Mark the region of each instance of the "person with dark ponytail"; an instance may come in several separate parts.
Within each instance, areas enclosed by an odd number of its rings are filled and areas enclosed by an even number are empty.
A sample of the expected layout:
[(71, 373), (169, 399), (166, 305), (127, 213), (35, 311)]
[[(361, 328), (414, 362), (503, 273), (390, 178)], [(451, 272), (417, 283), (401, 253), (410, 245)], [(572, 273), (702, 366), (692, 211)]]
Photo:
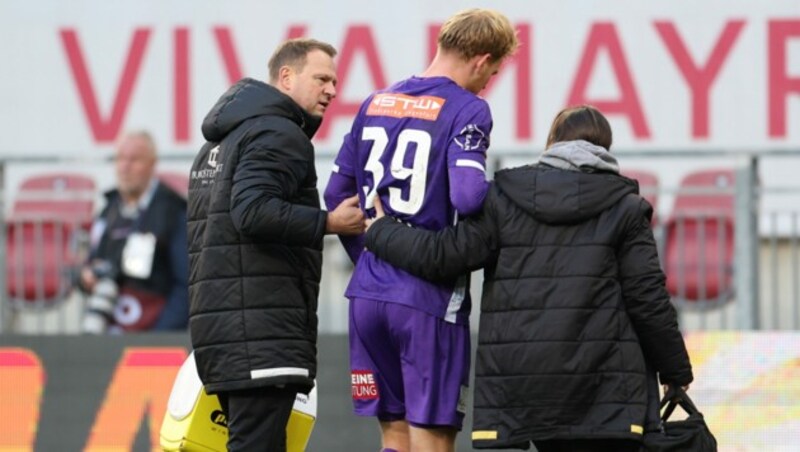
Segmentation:
[(475, 372), (472, 440), (474, 448), (528, 448), (532, 441), (539, 451), (639, 451), (656, 387), (651, 369), (656, 372), (662, 384), (686, 386), (693, 380), (691, 365), (674, 308), (671, 304), (650, 223), (653, 207), (639, 195), (637, 182), (620, 175), (618, 161), (610, 152), (613, 137), (608, 121), (596, 108), (581, 105), (557, 113), (548, 136), (546, 149), (537, 164), (498, 171), (480, 214), (441, 232), (412, 228), (383, 214), (380, 208), (366, 235), (366, 249), (397, 267), (433, 281), (449, 282), (465, 272), (485, 268)]

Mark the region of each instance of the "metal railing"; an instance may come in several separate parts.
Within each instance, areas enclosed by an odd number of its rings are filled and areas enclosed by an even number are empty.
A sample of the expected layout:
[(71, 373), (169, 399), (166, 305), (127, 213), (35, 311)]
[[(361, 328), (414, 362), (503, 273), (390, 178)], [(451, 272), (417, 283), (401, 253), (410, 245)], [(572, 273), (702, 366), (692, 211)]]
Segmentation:
[[(643, 187), (643, 194), (657, 195), (655, 234), (663, 264), (673, 287), (673, 300), (679, 311), (683, 330), (800, 330), (800, 200), (800, 186), (760, 184), (759, 171), (765, 162), (789, 159), (799, 168), (800, 153), (780, 152), (758, 154), (668, 151), (632, 153), (618, 153), (623, 169), (661, 167), (659, 162), (694, 160), (688, 167), (697, 162), (734, 171), (735, 183), (724, 187), (687, 188), (679, 186), (674, 176), (672, 182), (662, 180), (657, 187)], [(42, 231), (45, 223), (29, 225), (33, 235), (21, 238), (12, 234), (19, 229), (16, 219), (8, 220), (0, 210), (0, 254), (4, 257), (5, 270), (0, 273), (0, 332), (33, 334), (78, 333), (84, 298), (75, 290), (69, 275), (75, 275), (77, 261), (73, 258), (60, 263), (62, 277), (57, 300), (44, 295), (52, 293), (52, 287), (46, 288), (45, 264), (50, 265), (40, 250), (44, 249), (42, 243), (36, 244), (37, 228)], [(325, 239), (324, 264), (319, 309), (320, 333), (343, 333), (347, 331), (348, 303), (343, 295), (352, 271), (352, 264), (335, 237), (329, 236)], [(673, 199), (679, 196), (726, 196), (732, 199), (730, 212), (722, 214), (704, 210), (691, 215), (674, 213)], [(11, 258), (10, 248), (20, 249), (20, 242), (32, 238), (28, 246), (39, 265), (33, 275), (20, 271), (21, 266)], [(533, 153), (496, 153), (489, 163), (492, 169), (534, 162)], [(325, 185), (335, 156), (321, 152), (317, 164), (321, 189)], [(483, 273), (476, 272), (472, 279), (472, 299), (479, 300)], [(35, 284), (25, 299), (20, 303), (18, 290), (23, 282)], [(690, 250), (687, 234), (692, 227), (695, 250)], [(56, 251), (53, 258), (64, 248), (61, 244), (51, 244)], [(473, 329), (477, 329), (478, 317), (476, 307), (473, 318)], [(698, 222), (712, 226), (698, 228), (690, 225)], [(686, 282), (691, 279), (694, 285), (691, 291)], [(688, 259), (690, 254), (696, 258), (691, 265)], [(720, 245), (716, 248), (709, 247), (711, 241)], [(708, 164), (701, 159), (718, 160)], [(15, 253), (13, 259), (25, 259)], [(70, 225), (77, 232), (83, 229)], [(732, 241), (730, 250), (724, 247)], [(684, 174), (692, 169), (682, 168)]]

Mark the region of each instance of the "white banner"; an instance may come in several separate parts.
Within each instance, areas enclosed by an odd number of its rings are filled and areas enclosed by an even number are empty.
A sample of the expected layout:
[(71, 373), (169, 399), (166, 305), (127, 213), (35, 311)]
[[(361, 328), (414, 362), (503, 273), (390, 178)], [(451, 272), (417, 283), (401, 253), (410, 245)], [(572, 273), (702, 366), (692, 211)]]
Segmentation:
[(796, 0), (710, 0), (695, 2), (631, 1), (466, 1), (412, 0), (391, 3), (366, 0), (269, 2), (261, 0), (197, 1), (5, 0), (0, 18), (0, 51), (2, 90), (0, 155), (7, 156), (106, 156), (119, 132), (132, 128), (151, 129), (162, 149), (190, 155), (203, 143), (199, 127), (208, 109), (228, 86), (243, 75), (265, 79), (267, 61), (274, 47), (287, 36), (308, 35), (331, 43), (339, 49), (339, 94), (316, 140), (321, 150), (335, 152), (357, 106), (370, 91), (422, 71), (431, 57), (438, 25), (455, 11), (472, 6), (487, 6), (507, 14), (519, 30), (523, 45), (514, 61), (509, 62), (484, 94), (494, 111), (493, 149), (497, 152), (542, 148), (553, 114), (570, 103), (593, 103), (611, 118), (616, 149), (684, 149), (713, 148), (758, 150), (800, 147), (800, 3)]

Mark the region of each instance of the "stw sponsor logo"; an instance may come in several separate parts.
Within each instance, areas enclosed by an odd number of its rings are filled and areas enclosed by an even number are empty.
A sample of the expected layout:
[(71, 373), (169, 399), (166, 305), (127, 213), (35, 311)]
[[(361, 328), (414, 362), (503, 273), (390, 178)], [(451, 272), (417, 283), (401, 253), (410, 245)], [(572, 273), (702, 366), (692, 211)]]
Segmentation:
[(375, 382), (374, 375), (371, 371), (365, 371), (355, 370), (351, 372), (352, 398), (354, 399), (367, 400), (373, 400), (378, 398), (378, 390)]
[(401, 94), (383, 93), (375, 96), (372, 100), (367, 110), (367, 116), (388, 116), (398, 118), (414, 118), (432, 121), (436, 120), (445, 102), (445, 99), (433, 96), (410, 96)]

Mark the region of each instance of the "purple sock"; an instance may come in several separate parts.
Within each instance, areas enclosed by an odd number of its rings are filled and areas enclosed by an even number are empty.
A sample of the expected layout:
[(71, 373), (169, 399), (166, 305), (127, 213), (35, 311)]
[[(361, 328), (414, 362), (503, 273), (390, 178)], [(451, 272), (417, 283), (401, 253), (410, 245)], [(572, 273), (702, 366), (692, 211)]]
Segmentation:
[(389, 448), (384, 448), (383, 447), (382, 452), (398, 452), (397, 450)]

